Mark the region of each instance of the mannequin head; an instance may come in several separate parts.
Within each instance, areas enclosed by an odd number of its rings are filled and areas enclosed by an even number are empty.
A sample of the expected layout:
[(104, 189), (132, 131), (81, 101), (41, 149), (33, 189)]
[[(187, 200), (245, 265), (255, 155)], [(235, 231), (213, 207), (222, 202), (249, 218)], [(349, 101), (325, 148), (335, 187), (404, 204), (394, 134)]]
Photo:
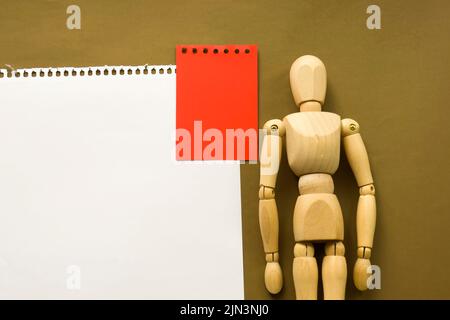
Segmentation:
[(302, 111), (321, 111), (321, 107), (324, 102), (326, 90), (326, 70), (322, 61), (317, 57), (310, 55), (304, 55), (295, 60), (290, 69), (290, 84), (292, 93), (295, 101), (301, 112)]

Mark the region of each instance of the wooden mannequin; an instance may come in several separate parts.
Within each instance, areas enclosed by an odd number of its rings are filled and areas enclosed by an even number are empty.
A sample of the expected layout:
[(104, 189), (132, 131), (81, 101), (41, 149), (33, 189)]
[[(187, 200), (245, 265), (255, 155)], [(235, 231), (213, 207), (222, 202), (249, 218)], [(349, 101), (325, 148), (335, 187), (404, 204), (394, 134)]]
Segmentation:
[(293, 226), (295, 239), (293, 269), (294, 282), (297, 299), (317, 299), (318, 267), (314, 254), (314, 242), (325, 242), (325, 255), (322, 265), (322, 276), (325, 299), (345, 299), (347, 270), (343, 240), (344, 236), (343, 216), (338, 200), (334, 193), (334, 186), (332, 176), (338, 168), (339, 162), (341, 137), (344, 145), (345, 152), (359, 187), (360, 193), (357, 211), (357, 260), (354, 267), (353, 276), (355, 286), (360, 290), (367, 290), (368, 269), (371, 265), (370, 261), (376, 218), (375, 190), (367, 153), (359, 131), (359, 124), (351, 119), (341, 119), (339, 115), (321, 111), (326, 91), (326, 69), (321, 60), (316, 57), (308, 55), (298, 58), (293, 64), (290, 71), (291, 88), (296, 104), (300, 107), (300, 112), (290, 114), (282, 120), (269, 120), (264, 126), (266, 133), (262, 143), (259, 199), (259, 221), (266, 258), (265, 283), (267, 290), (274, 295), (281, 290), (283, 282), (278, 250), (278, 214), (274, 193), (282, 149), (282, 138), (286, 135), (286, 147), (289, 166), (299, 178), (299, 195), (294, 209)]

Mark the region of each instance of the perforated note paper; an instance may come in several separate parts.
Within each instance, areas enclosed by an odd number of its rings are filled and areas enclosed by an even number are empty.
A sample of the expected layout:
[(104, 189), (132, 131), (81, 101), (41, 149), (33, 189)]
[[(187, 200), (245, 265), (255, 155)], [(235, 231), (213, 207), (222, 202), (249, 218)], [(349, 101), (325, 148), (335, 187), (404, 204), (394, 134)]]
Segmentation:
[(257, 160), (258, 156), (258, 82), (257, 47), (253, 45), (235, 45), (221, 46), (181, 45), (176, 47), (177, 79), (177, 159), (182, 160)]
[(243, 299), (243, 280), (239, 163), (180, 162), (175, 160), (175, 119), (176, 79), (174, 66), (150, 66), (146, 67), (106, 67), (21, 70), (0, 79), (1, 102), (0, 107), (0, 298), (53, 299)]

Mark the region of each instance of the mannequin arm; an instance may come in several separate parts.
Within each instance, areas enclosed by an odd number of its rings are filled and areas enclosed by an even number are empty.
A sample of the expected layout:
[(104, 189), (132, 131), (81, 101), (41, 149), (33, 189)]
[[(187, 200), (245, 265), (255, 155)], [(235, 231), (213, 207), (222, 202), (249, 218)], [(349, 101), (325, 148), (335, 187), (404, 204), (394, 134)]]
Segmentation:
[(275, 197), (275, 187), (281, 158), (282, 144), (282, 138), (285, 132), (284, 123), (280, 120), (270, 120), (264, 125), (265, 133), (262, 145), (260, 160), (259, 218), (259, 222), (264, 249), (266, 256), (265, 285), (268, 291), (273, 294), (278, 293), (282, 287), (283, 281), (281, 268), (279, 264), (278, 243), (278, 236), (279, 230), (278, 215)]
[(367, 152), (360, 134), (359, 133), (359, 126), (357, 122), (351, 119), (344, 119), (342, 122), (342, 133), (345, 152), (358, 184), (360, 194), (357, 209), (357, 260), (354, 269), (353, 277), (355, 285), (359, 290), (367, 290), (367, 280), (370, 274), (370, 261), (376, 222), (376, 211), (375, 190)]

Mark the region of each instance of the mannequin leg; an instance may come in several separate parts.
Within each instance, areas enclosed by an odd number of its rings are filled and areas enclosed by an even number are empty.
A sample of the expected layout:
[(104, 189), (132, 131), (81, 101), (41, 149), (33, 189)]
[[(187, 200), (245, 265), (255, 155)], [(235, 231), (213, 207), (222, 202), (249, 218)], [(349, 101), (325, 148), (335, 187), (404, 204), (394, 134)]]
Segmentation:
[(332, 242), (328, 242), (325, 246), (325, 252), (326, 256), (324, 257), (322, 267), (322, 275), (324, 294), (324, 300), (345, 300), (345, 295), (347, 272), (346, 260), (344, 256), (345, 250), (343, 243), (340, 241), (334, 241)]
[(297, 243), (294, 248), (293, 275), (296, 297), (297, 300), (317, 300), (318, 272), (317, 262), (314, 256), (314, 246), (310, 243)]

